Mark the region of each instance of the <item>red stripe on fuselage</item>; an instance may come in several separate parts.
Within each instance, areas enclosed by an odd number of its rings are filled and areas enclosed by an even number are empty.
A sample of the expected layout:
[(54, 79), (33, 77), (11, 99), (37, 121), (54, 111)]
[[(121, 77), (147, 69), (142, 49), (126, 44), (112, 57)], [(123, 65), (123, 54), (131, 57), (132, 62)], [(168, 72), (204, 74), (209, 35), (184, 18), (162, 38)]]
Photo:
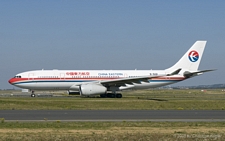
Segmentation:
[[(41, 80), (63, 80), (61, 81), (66, 80), (88, 80), (95, 81), (108, 80), (121, 79), (123, 78), (117, 78), (119, 77), (113, 78), (108, 78), (110, 77), (102, 78), (98, 78), (92, 77), (94, 78), (89, 77), (91, 78), (11, 78), (8, 82), (11, 84), (24, 81)], [(186, 78), (184, 77), (159, 77), (155, 78), (149, 78), (152, 80), (183, 80)]]

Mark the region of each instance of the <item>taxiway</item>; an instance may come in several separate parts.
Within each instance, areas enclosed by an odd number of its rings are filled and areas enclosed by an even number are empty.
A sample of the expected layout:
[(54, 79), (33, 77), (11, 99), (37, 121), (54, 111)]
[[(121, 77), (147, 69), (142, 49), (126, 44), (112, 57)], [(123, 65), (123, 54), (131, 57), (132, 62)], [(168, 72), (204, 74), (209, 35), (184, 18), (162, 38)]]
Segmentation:
[(225, 111), (223, 110), (0, 110), (0, 118), (4, 118), (6, 122), (7, 121), (53, 121), (57, 120), (64, 121), (181, 121), (186, 122), (203, 121), (207, 122), (208, 121), (212, 122), (221, 121), (225, 121)]

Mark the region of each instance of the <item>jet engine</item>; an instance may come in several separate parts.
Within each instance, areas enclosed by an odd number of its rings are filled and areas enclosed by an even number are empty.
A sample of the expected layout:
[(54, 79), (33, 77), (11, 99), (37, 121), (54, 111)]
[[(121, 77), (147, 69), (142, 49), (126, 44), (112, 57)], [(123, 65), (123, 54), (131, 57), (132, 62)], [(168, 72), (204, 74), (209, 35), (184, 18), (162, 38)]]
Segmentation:
[(80, 94), (83, 95), (87, 95), (85, 96), (92, 95), (101, 94), (105, 94), (107, 90), (107, 88), (101, 85), (95, 84), (84, 84), (80, 86)]

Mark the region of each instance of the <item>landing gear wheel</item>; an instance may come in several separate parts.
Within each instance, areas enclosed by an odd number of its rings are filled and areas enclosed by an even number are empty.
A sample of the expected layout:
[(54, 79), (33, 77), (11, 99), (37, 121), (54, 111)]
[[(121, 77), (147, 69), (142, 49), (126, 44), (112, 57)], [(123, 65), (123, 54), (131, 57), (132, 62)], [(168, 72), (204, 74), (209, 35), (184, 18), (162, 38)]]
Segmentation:
[(35, 97), (34, 90), (31, 90), (31, 97)]
[[(109, 98), (122, 98), (122, 94), (118, 93), (119, 94), (111, 93), (107, 93), (105, 96)], [(100, 94), (100, 97), (103, 97), (103, 95), (101, 96)]]
[(105, 95), (109, 98), (112, 98), (111, 94), (112, 95), (111, 93), (107, 93), (107, 95)]
[(35, 94), (31, 94), (31, 97), (35, 97)]
[(116, 98), (122, 98), (122, 94), (116, 94)]
[(115, 98), (116, 96), (116, 94), (111, 94), (111, 98)]

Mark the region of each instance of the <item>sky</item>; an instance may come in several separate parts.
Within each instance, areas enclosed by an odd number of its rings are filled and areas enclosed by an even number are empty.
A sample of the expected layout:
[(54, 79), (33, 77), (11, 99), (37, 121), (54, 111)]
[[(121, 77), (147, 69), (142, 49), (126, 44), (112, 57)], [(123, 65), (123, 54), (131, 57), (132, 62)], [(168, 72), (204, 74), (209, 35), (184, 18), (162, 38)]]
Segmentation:
[(217, 69), (216, 71), (207, 73), (203, 75), (178, 83), (172, 86), (184, 86), (203, 85), (224, 83), (225, 69), (225, 9), (225, 0), (188, 0), (106, 0), (40, 0), (36, 1), (24, 0), (17, 1), (13, 0), (1, 0), (0, 5), (0, 89), (10, 89), (15, 87), (9, 84), (8, 80), (12, 77), (21, 72), (32, 70), (48, 69), (99, 70), (113, 70), (136, 69), (141, 70), (158, 69), (165, 69), (175, 64), (192, 45), (198, 40), (207, 40), (207, 44), (199, 69)]

